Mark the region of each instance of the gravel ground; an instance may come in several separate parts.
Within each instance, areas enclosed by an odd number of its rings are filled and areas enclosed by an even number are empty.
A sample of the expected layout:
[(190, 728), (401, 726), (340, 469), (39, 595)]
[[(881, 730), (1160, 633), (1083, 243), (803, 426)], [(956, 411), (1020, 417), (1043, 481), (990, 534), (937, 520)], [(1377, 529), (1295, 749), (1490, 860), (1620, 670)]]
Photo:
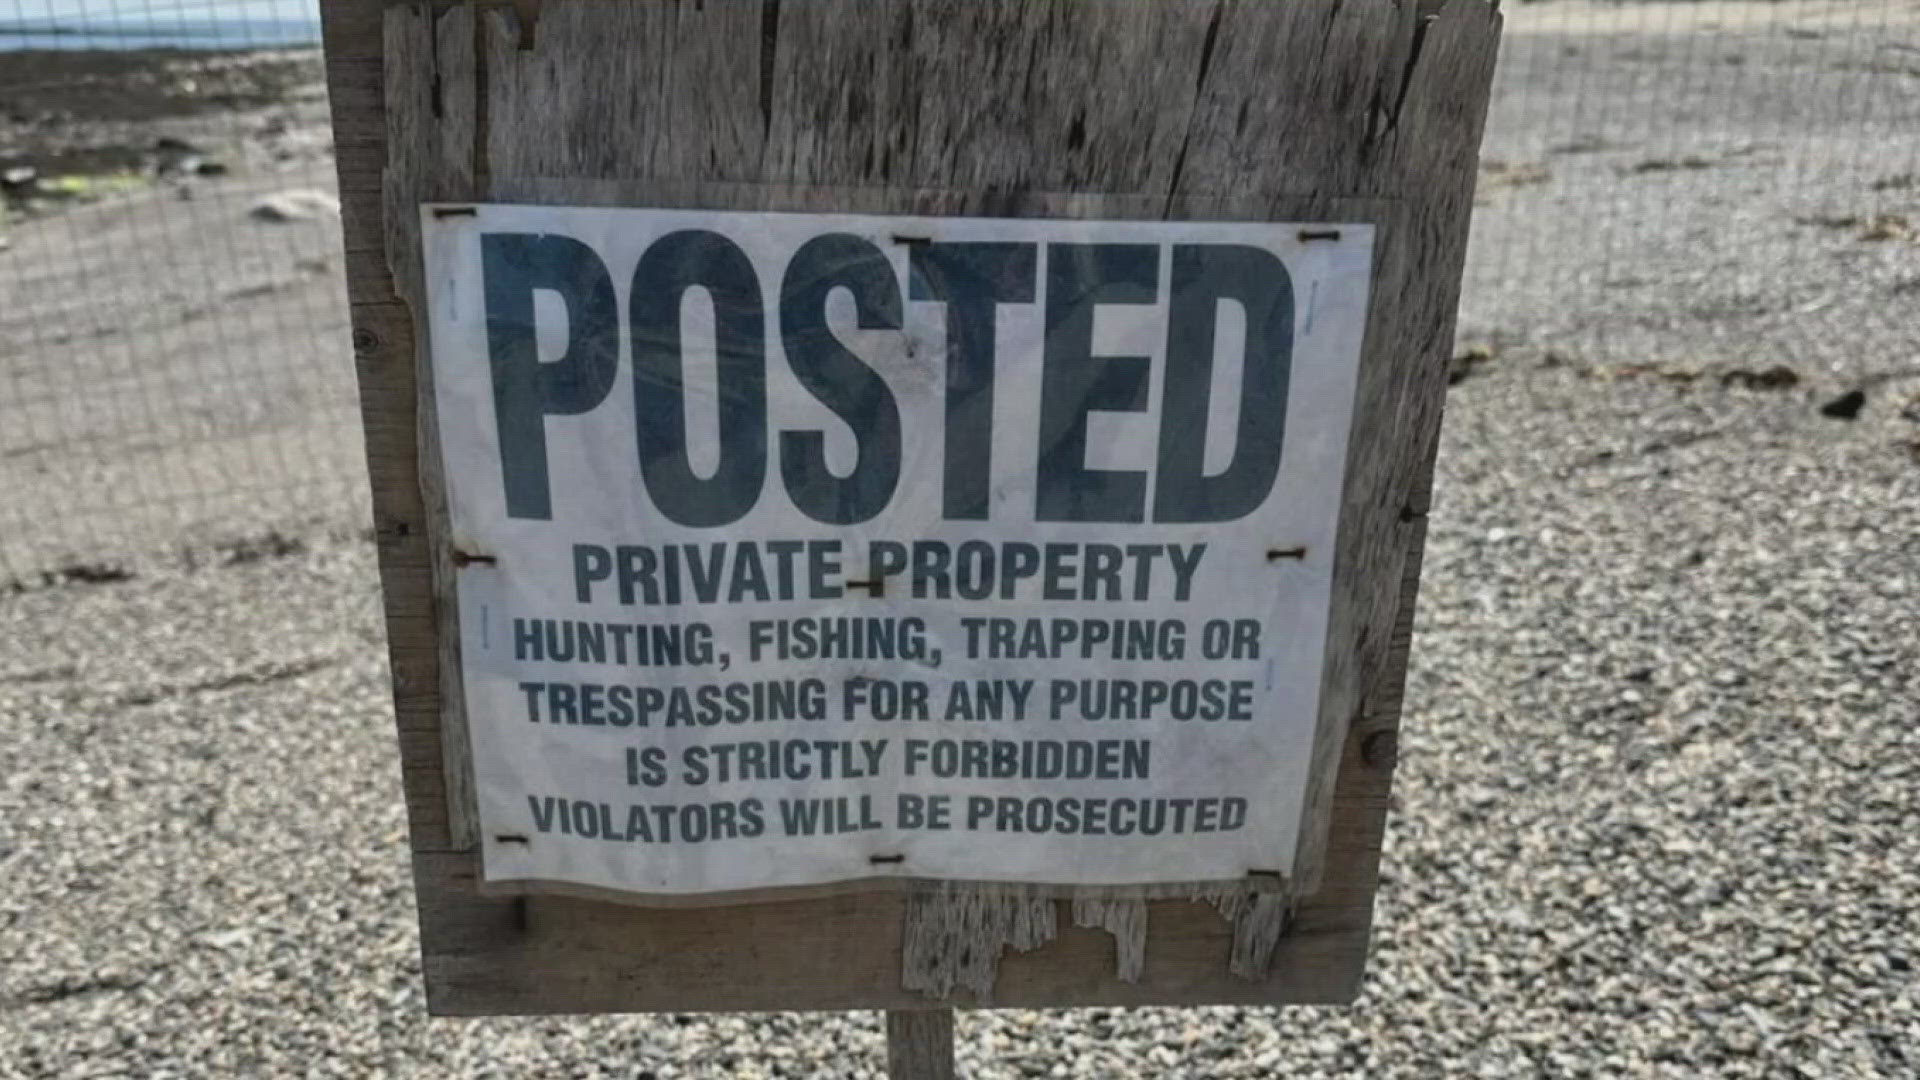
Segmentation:
[[(1523, 8), (1502, 77), (1463, 320), (1464, 350), (1447, 420), (1373, 962), (1363, 998), (1351, 1009), (978, 1012), (961, 1017), (962, 1067), (972, 1076), (1920, 1076), (1920, 987), (1914, 910), (1920, 902), (1920, 644), (1920, 246), (1893, 221), (1920, 218), (1912, 134), (1920, 120), (1920, 37), (1907, 22), (1859, 38), (1830, 23), (1731, 25), (1674, 38), (1526, 28)], [(372, 551), (340, 528), (205, 549), (194, 565), (138, 565), (128, 580), (36, 588), (0, 600), (0, 1076), (876, 1076), (882, 1041), (876, 1014), (428, 1022), (423, 1015)], [(1634, 102), (1696, 117), (1710, 93), (1731, 116), (1655, 127)], [(1748, 73), (1743, 96), (1697, 73), (1707, 57)], [(1621, 206), (1647, 215), (1647, 228), (1622, 228)]]

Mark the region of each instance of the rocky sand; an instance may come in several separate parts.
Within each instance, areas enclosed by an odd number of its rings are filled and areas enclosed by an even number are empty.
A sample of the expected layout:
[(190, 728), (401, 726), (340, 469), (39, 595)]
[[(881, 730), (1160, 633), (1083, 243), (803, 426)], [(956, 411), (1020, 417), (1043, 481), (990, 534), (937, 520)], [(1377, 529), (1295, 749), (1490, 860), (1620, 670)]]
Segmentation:
[[(1602, 6), (1514, 15), (1485, 155), (1369, 976), (1353, 1008), (977, 1011), (960, 1018), (961, 1063), (968, 1076), (1601, 1076), (1902, 1077), (1920, 1074), (1920, 927), (1920, 638), (1920, 160), (1920, 38), (1908, 4), (1678, 5), (1674, 30), (1639, 32)], [(249, 218), (260, 197), (309, 184), (259, 165), (183, 181), (202, 220), (265, 237), (236, 263), (199, 250), (167, 184), (14, 223), (0, 261), (0, 414), (35, 418), (38, 443), (0, 424), (10, 590), (0, 602), (0, 1077), (398, 1076), (877, 1077), (883, 1039), (877, 1014), (430, 1021), (424, 1016), (373, 552), (362, 529), (344, 324), (328, 221)], [(175, 236), (226, 291), (283, 283), (230, 301), (258, 324), (182, 314), (205, 295), (199, 282), (101, 314), (102, 329), (152, 326), (182, 376), (151, 418), (158, 429), (239, 409), (238, 425), (171, 441), (75, 441), (21, 386), (58, 399), (57, 347), (34, 347), (15, 297), (57, 306), (58, 251), (93, 251), (101, 295), (137, 297), (140, 261), (109, 259), (120, 229)], [(85, 500), (76, 469), (150, 479), (155, 456), (234, 486), (234, 462), (280, 462), (265, 484), (301, 494), (156, 518), (144, 502), (63, 532), (62, 498)], [(124, 379), (125, 356), (74, 348), (72, 361)]]

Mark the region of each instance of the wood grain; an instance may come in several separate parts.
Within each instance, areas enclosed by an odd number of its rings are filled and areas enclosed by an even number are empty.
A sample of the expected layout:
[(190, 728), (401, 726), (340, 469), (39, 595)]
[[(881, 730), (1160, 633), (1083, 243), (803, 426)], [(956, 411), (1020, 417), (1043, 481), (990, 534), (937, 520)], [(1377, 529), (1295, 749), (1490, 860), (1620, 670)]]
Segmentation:
[[(434, 616), (441, 776), (448, 846), (462, 851), (478, 844), (477, 815), (460, 661), (459, 615), (452, 534), (438, 431), (422, 277), (420, 204), (424, 202), (470, 198), (473, 191), (479, 85), (476, 76), (476, 8), (460, 5), (433, 19), (402, 8), (388, 8), (383, 72), (389, 149), (383, 179), (382, 230), (393, 291), (411, 311), (415, 349), (414, 384), (417, 474), (410, 479), (419, 496), (419, 514), (425, 530)], [(406, 592), (416, 593), (421, 582), (412, 577), (404, 583)]]
[(954, 1015), (951, 1009), (922, 1009), (918, 1010), (889, 1010), (886, 1015), (889, 1080), (951, 1080), (956, 1076), (954, 1056)]
[(526, 0), (509, 8), (323, 0), (355, 336), (431, 1006), (443, 1014), (924, 1006), (900, 987), (898, 944), (905, 901), (899, 894), (866, 893), (730, 907), (657, 910), (564, 896), (489, 897), (476, 888), (444, 513), (412, 305), (420, 202), (486, 200), (865, 212), (1370, 222), (1376, 225), (1375, 276), (1341, 519), (1316, 774), (1295, 882), (1304, 892), (1264, 979), (1227, 974), (1232, 928), (1203, 904), (1153, 901), (1141, 982), (1116, 978), (1111, 938), (1069, 923), (1050, 945), (1004, 958), (992, 1003), (1025, 1005), (1343, 1001), (1356, 991), (1365, 956), (1479, 137), (1500, 22), (1487, 0), (1358, 4), (1205, 0), (1096, 5), (1059, 0), (733, 0), (699, 5), (651, 0)]

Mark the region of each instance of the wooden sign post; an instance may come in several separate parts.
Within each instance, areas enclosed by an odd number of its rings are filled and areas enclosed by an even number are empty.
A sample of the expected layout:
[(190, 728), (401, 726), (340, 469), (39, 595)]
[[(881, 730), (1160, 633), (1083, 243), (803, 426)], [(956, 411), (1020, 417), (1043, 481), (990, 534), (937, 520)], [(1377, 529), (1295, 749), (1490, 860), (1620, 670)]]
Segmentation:
[(1467, 223), (1500, 17), (1487, 0), (1355, 4), (1188, 0), (1113, 5), (1049, 0), (533, 0), (496, 4), (323, 0), (355, 332), (430, 1008), (437, 1015), (885, 1008), (896, 1075), (951, 1074), (951, 1006), (1345, 1003), (1356, 994), (1364, 963)]

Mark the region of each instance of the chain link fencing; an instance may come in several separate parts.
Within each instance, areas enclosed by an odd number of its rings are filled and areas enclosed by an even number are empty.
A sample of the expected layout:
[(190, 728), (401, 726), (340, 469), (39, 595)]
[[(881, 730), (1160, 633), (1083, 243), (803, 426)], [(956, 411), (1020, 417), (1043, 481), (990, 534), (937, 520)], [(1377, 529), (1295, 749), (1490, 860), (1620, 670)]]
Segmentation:
[[(0, 0), (0, 584), (110, 575), (143, 559), (191, 560), (365, 528), (367, 511), (315, 0)], [(1652, 377), (1759, 392), (1785, 387), (1868, 388), (1903, 378), (1920, 360), (1920, 4), (1909, 0), (1546, 0), (1507, 6), (1507, 32), (1484, 153), (1463, 302), (1456, 379), (1506, 364), (1574, 365), (1599, 377)]]

